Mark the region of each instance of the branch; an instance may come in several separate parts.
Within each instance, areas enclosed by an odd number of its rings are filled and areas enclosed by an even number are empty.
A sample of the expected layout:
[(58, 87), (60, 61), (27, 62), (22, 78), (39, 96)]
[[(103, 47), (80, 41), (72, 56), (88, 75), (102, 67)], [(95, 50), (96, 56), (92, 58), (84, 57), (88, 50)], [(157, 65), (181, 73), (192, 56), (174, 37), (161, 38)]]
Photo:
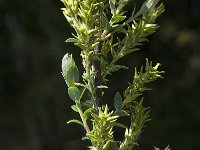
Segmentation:
[(81, 107), (79, 103), (76, 103), (76, 105), (78, 109), (78, 111), (80, 115), (84, 128), (85, 129), (87, 133), (91, 131), (90, 130), (86, 120), (84, 119), (83, 114)]
[[(102, 89), (100, 89), (97, 87), (102, 85), (102, 78), (101, 74), (100, 61), (98, 60), (93, 60), (92, 65), (94, 73), (94, 85), (95, 93), (94, 97), (95, 95), (95, 100), (94, 105), (96, 110), (98, 110), (98, 107), (101, 107), (102, 103)], [(102, 43), (100, 43), (96, 45), (94, 49), (94, 55), (100, 53), (101, 51)], [(95, 26), (98, 28), (100, 28), (101, 25), (100, 24), (101, 15), (100, 15), (97, 20)], [(99, 41), (99, 37), (101, 36), (101, 32), (100, 30), (97, 34), (96, 42), (97, 41)], [(102, 12), (98, 11), (97, 14), (98, 14)]]

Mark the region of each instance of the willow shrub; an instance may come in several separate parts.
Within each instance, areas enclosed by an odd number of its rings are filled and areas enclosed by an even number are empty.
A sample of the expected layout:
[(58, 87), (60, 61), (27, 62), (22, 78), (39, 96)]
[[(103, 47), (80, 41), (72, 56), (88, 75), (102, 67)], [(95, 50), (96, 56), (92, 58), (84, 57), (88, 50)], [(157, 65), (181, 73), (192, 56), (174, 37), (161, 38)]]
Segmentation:
[[(67, 53), (63, 58), (62, 63), (62, 74), (68, 87), (68, 95), (75, 104), (70, 107), (81, 116), (79, 120), (73, 118), (67, 123), (78, 123), (84, 128), (86, 133), (83, 139), (90, 140), (91, 144), (88, 148), (92, 150), (131, 150), (138, 145), (137, 141), (145, 125), (145, 123), (149, 121), (149, 108), (144, 108), (143, 103), (144, 97), (141, 95), (146, 91), (150, 89), (145, 85), (163, 77), (160, 75), (164, 72), (158, 70), (160, 64), (153, 65), (153, 63), (146, 58), (146, 64), (139, 69), (135, 68), (133, 80), (123, 92), (118, 92), (117, 91), (113, 99), (114, 111), (106, 105), (102, 105), (102, 101), (106, 101), (103, 93), (109, 89), (107, 84), (111, 75), (112, 74), (120, 69), (128, 69), (128, 67), (120, 64), (118, 61), (129, 54), (139, 50), (138, 46), (143, 44), (147, 40), (147, 36), (155, 32), (158, 26), (155, 22), (160, 15), (164, 12), (164, 5), (157, 0), (146, 0), (138, 11), (133, 10), (131, 17), (127, 18), (124, 7), (129, 4), (130, 0), (61, 0), (65, 6), (62, 10), (65, 17), (69, 23), (74, 28), (75, 32), (72, 38), (67, 39), (66, 42), (72, 42), (81, 49), (82, 62), (84, 69), (82, 76), (80, 76), (79, 70), (71, 54)], [(116, 141), (114, 135), (114, 129), (116, 127), (124, 129), (124, 139), (121, 141)], [(122, 117), (128, 117), (131, 123), (128, 125), (117, 120)], [(170, 150), (167, 146), (164, 150)], [(159, 148), (154, 147), (155, 150), (159, 150)], [(120, 38), (118, 37), (120, 33)]]

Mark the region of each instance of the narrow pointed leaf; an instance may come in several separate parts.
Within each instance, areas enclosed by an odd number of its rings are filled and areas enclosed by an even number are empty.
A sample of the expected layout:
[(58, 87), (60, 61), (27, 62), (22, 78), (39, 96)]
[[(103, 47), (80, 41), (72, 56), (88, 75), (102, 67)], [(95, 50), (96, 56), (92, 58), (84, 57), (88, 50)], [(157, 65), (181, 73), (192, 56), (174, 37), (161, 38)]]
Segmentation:
[(114, 114), (120, 117), (127, 116), (129, 116), (129, 113), (125, 112), (127, 111), (121, 110), (119, 111), (118, 111)]
[(117, 23), (122, 21), (127, 17), (125, 16), (114, 16), (111, 20), (111, 22), (112, 24)]
[(85, 119), (86, 121), (93, 110), (93, 108), (89, 108), (84, 112), (83, 116)]
[(116, 10), (115, 5), (115, 1), (113, 0), (109, 0), (109, 3), (112, 15), (113, 14), (115, 14)]
[(126, 126), (125, 125), (121, 123), (115, 122), (114, 125), (115, 126), (122, 128), (126, 128)]
[(97, 88), (102, 89), (108, 89), (108, 86), (102, 85), (98, 86), (97, 87)]
[(83, 123), (80, 121), (75, 119), (71, 119), (73, 120), (70, 120), (66, 123), (70, 124), (71, 123), (76, 123), (83, 126)]
[(65, 41), (69, 43), (77, 43), (79, 41), (77, 39), (73, 38), (69, 38)]
[(146, 0), (143, 4), (140, 10), (135, 14), (134, 18), (135, 18), (153, 9), (154, 9), (154, 7), (158, 4), (159, 0)]

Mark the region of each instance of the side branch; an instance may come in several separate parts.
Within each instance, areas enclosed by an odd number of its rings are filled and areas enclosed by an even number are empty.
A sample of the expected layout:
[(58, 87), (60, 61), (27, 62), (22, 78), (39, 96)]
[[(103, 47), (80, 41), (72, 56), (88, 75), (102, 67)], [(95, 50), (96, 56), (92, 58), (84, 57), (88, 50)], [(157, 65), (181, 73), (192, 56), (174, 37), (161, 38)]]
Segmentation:
[(85, 119), (84, 119), (82, 110), (80, 106), (80, 104), (76, 103), (76, 105), (78, 109), (78, 111), (80, 115), (83, 125), (83, 126), (87, 133), (90, 132), (89, 126), (88, 125)]

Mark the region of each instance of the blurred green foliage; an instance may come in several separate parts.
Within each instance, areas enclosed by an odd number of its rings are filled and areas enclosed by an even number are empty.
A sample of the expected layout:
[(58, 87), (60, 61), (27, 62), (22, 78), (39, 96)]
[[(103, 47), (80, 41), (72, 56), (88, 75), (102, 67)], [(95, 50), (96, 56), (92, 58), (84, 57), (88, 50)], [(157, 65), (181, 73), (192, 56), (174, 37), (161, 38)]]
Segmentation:
[[(80, 51), (72, 44), (67, 44), (67, 50), (65, 40), (67, 35), (71, 35), (72, 30), (67, 24), (60, 10), (62, 6), (61, 2), (50, 0), (36, 0), (32, 1), (18, 0), (6, 1), (8, 0), (1, 0), (0, 3), (0, 106), (0, 150), (73, 150), (86, 149), (84, 142), (78, 140), (84, 131), (77, 126), (70, 126), (66, 127), (66, 121), (73, 117), (74, 113), (69, 109), (71, 105), (70, 101), (65, 101), (67, 94), (66, 88), (61, 75), (61, 60), (66, 51), (73, 54), (79, 68), (82, 67), (79, 59)], [(200, 0), (178, 0), (176, 1), (165, 1), (166, 11), (159, 21), (160, 27), (157, 33), (153, 35), (145, 46), (141, 47), (143, 51), (140, 51), (129, 56), (129, 58), (120, 60), (127, 66), (133, 69), (135, 65), (139, 65), (144, 64), (145, 60), (143, 58), (147, 57), (151, 60), (161, 63), (166, 72), (164, 76), (165, 80), (161, 80), (155, 84), (151, 85), (157, 90), (145, 95), (146, 98), (145, 105), (152, 108), (151, 114), (152, 118), (139, 141), (141, 145), (140, 149), (151, 149), (151, 143), (158, 143), (157, 147), (163, 147), (169, 143), (172, 149), (191, 150), (199, 150), (200, 146), (199, 142), (200, 136), (200, 113), (199, 109), (200, 105), (200, 39), (199, 35), (200, 31)], [(112, 88), (110, 93), (106, 93), (108, 97), (112, 98), (116, 89), (123, 90), (127, 85), (127, 81), (130, 81), (133, 72), (126, 72), (127, 76), (123, 78), (124, 71), (122, 70), (115, 74), (109, 83), (116, 86)], [(134, 7), (131, 3), (126, 9)], [(136, 9), (141, 8), (136, 6)]]

